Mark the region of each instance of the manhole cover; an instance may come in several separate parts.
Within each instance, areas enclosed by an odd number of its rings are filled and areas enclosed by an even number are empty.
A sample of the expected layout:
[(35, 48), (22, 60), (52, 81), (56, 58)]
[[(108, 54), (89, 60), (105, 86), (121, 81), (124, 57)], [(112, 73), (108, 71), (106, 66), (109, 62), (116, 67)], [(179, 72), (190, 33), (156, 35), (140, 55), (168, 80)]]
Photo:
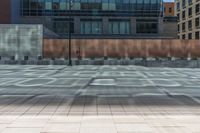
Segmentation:
[(90, 85), (101, 86), (111, 86), (116, 85), (115, 80), (113, 79), (94, 79), (90, 84)]

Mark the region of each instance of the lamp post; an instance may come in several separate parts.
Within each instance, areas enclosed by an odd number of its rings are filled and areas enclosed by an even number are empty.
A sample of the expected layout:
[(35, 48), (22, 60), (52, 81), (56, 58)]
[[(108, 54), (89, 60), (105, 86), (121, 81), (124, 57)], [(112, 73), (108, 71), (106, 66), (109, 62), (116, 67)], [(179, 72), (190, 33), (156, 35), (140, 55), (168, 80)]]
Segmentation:
[(69, 56), (68, 54), (69, 60), (69, 61), (68, 65), (71, 66), (72, 66), (71, 52), (71, 26), (70, 28), (71, 24), (71, 9), (73, 5), (73, 0), (69, 0), (69, 17), (68, 30), (68, 39), (69, 43), (68, 41), (69, 45), (69, 51), (68, 52)]

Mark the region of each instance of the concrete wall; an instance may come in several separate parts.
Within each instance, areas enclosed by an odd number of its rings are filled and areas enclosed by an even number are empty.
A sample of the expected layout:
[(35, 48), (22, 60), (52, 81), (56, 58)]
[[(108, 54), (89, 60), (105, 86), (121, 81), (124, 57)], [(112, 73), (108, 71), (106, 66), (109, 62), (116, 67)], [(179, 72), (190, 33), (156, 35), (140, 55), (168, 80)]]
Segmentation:
[(177, 22), (176, 22), (167, 21), (163, 22), (163, 29), (164, 33), (163, 31), (162, 36), (169, 37), (167, 38), (177, 39), (178, 37), (178, 33)]
[(3, 57), (8, 57), (15, 56), (17, 60), (18, 59), (22, 59), (25, 57), (23, 56), (28, 56), (31, 58), (35, 58), (40, 55), (42, 55), (42, 51), (43, 35), (43, 30), (42, 25), (2, 25), (4, 24), (0, 25), (0, 56)]
[[(121, 39), (73, 39), (72, 42), (72, 55), (75, 59), (79, 56), (79, 52), (82, 58), (99, 58), (104, 57), (117, 58), (140, 57), (175, 57), (192, 58), (200, 57), (200, 40), (190, 40), (156, 39)], [(45, 58), (63, 58), (68, 57), (68, 40), (62, 39), (56, 40), (58, 39), (45, 39), (44, 42), (43, 50), (43, 54)]]

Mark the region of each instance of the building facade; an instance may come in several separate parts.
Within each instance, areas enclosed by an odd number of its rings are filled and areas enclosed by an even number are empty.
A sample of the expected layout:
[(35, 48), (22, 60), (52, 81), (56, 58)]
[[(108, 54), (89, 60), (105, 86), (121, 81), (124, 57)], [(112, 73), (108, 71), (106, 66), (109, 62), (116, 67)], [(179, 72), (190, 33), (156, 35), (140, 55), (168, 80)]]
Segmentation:
[(178, 18), (178, 37), (181, 39), (200, 39), (200, 0), (176, 0), (176, 14)]
[[(67, 38), (70, 29), (73, 38), (176, 38), (178, 34), (168, 34), (172, 32), (168, 29), (169, 21), (164, 21), (164, 13), (163, 0), (5, 0), (10, 1), (11, 5), (11, 23), (18, 24), (43, 24), (47, 31), (52, 31), (52, 33), (56, 33), (60, 38)], [(71, 5), (71, 12), (69, 9), (69, 1), (72, 1)]]
[[(88, 38), (96, 37), (111, 38), (117, 38), (121, 37), (125, 38), (154, 37), (152, 38), (159, 37), (163, 31), (163, 0), (72, 0), (72, 4), (71, 11), (69, 11), (69, 0), (20, 0), (20, 23), (42, 23), (49, 29), (53, 31), (63, 37), (67, 37), (69, 30), (70, 29), (74, 37), (83, 38), (81, 37)], [(69, 21), (71, 21), (70, 27), (69, 25)], [(71, 18), (68, 18), (70, 14)]]
[(164, 16), (168, 16), (167, 17), (171, 16), (175, 16), (175, 11), (174, 6), (175, 8), (175, 3), (173, 2), (165, 2), (164, 5)]
[(168, 37), (172, 36), (171, 37), (173, 36), (174, 38), (178, 38), (177, 20), (177, 16), (175, 14), (175, 3), (173, 2), (164, 2), (164, 25), (163, 23), (164, 36), (170, 36)]

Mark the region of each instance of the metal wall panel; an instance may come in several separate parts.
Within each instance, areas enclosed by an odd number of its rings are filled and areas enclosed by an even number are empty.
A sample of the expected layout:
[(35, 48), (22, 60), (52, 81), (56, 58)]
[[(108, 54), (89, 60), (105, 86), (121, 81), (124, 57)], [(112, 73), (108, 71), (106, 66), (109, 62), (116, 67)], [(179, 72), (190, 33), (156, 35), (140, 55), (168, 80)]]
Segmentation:
[[(115, 58), (136, 57), (174, 57), (183, 58), (192, 57), (197, 58), (195, 57), (200, 57), (200, 40), (183, 40), (163, 39), (72, 39), (72, 57), (77, 58), (77, 53), (78, 50), (82, 58), (95, 58), (106, 57)], [(60, 58), (64, 57), (68, 58), (68, 40), (62, 39), (64, 40), (45, 39), (44, 42), (44, 57), (48, 58), (55, 57)]]

